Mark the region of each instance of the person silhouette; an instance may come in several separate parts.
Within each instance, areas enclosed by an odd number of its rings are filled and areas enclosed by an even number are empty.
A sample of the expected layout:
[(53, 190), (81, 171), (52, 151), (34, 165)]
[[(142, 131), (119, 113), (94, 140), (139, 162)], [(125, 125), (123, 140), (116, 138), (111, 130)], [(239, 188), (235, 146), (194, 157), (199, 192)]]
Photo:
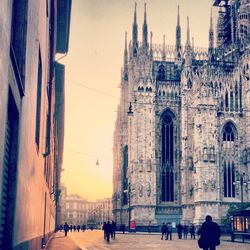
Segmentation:
[(65, 222), (64, 226), (63, 229), (64, 227), (65, 237), (66, 237), (69, 230), (69, 224), (68, 226), (67, 222)]
[(167, 228), (165, 223), (162, 223), (161, 231), (162, 235), (161, 240), (163, 240), (164, 238), (165, 235), (165, 240), (168, 238), (166, 238)]
[(200, 235), (198, 242), (199, 247), (203, 249), (204, 250), (215, 250), (216, 248), (216, 246), (220, 245), (220, 240), (221, 232), (220, 228), (217, 223), (216, 223), (212, 221), (212, 217), (209, 215), (207, 215), (204, 222), (199, 230), (198, 234)]

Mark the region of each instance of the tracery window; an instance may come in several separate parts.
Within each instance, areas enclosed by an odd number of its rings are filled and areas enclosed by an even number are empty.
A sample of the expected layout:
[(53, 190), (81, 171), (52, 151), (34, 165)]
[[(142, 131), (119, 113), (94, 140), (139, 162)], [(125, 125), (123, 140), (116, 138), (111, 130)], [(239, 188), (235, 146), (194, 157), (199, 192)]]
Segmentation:
[(232, 86), (230, 86), (230, 111), (234, 111), (234, 102), (233, 91)]
[(228, 95), (228, 91), (226, 89), (225, 98), (225, 111), (228, 111), (229, 109)]
[(128, 146), (126, 145), (123, 150), (123, 205), (126, 205), (128, 202), (128, 179), (127, 175), (128, 167)]
[(174, 115), (171, 111), (166, 111), (162, 116), (161, 121), (161, 125), (162, 147), (162, 162), (161, 177), (162, 185), (161, 200), (164, 201), (170, 202), (174, 201), (174, 176), (173, 172), (174, 166)]
[(228, 141), (226, 142), (234, 141), (235, 139), (235, 133), (236, 129), (232, 122), (228, 122), (224, 127), (223, 132), (223, 141)]
[(157, 80), (162, 81), (166, 80), (165, 79), (165, 69), (164, 65), (160, 65), (159, 68), (158, 73)]
[(234, 162), (226, 161), (224, 161), (224, 197), (235, 197), (235, 184), (234, 186), (235, 178), (235, 169)]
[(224, 190), (224, 197), (235, 197), (235, 184), (234, 186), (235, 178), (235, 163), (234, 158), (235, 160), (235, 155), (233, 155), (235, 144), (236, 144), (237, 132), (236, 128), (232, 122), (227, 122), (224, 127), (222, 132), (223, 144), (223, 150), (222, 152), (224, 157), (223, 162), (223, 180), (224, 186), (223, 184)]
[(235, 111), (238, 112), (238, 85), (236, 82), (235, 89)]
[(240, 100), (239, 99), (240, 103), (240, 112), (242, 112), (242, 84), (240, 79), (240, 85), (239, 94), (239, 98)]

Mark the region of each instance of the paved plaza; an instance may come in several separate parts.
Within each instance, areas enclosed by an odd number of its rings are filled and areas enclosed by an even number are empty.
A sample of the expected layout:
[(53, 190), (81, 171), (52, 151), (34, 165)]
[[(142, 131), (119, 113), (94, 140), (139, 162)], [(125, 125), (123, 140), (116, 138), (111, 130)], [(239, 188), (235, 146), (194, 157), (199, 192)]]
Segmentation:
[[(103, 238), (103, 231), (96, 230), (92, 231), (88, 230), (84, 232), (76, 232), (68, 233), (69, 237), (64, 237), (62, 233), (57, 233), (53, 239), (50, 242), (46, 250), (76, 250), (80, 249), (85, 250), (107, 250), (111, 249), (116, 250), (163, 250), (192, 250), (199, 249), (197, 243), (197, 239), (193, 240), (189, 239), (185, 240), (184, 239), (180, 240), (178, 239), (176, 234), (173, 235), (173, 241), (161, 240), (160, 234), (150, 234), (152, 235), (135, 233), (136, 234), (117, 234), (115, 240), (111, 240), (108, 244)], [(221, 250), (250, 250), (250, 244), (233, 243), (222, 238), (221, 245), (216, 249)]]

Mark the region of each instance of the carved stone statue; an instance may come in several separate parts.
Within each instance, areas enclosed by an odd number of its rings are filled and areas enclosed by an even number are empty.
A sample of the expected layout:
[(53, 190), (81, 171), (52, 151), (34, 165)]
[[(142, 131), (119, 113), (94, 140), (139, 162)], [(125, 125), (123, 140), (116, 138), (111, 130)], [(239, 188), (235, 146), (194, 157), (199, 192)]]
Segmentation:
[(206, 193), (208, 190), (208, 182), (209, 181), (205, 180), (203, 182), (203, 188)]
[(151, 187), (149, 182), (147, 182), (147, 196), (150, 197), (151, 195)]
[(192, 184), (189, 188), (189, 197), (191, 198), (193, 195), (194, 188)]
[(211, 191), (214, 191), (216, 188), (216, 179), (213, 177), (210, 181), (210, 187)]
[(139, 197), (142, 197), (143, 195), (143, 188), (142, 184), (139, 184), (138, 190), (139, 192)]

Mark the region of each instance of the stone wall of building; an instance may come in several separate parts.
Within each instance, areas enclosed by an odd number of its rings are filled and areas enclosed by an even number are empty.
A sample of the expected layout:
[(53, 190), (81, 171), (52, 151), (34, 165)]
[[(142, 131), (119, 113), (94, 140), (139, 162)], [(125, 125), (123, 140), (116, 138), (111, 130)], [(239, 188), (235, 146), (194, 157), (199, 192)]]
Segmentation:
[[(57, 142), (64, 135), (55, 133), (54, 120), (56, 97), (54, 63), (55, 62), (57, 30), (64, 28), (63, 24), (57, 29), (57, 15), (61, 10), (58, 6), (60, 0), (42, 1), (20, 0), (7, 1), (3, 0), (1, 4), (0, 17), (0, 47), (1, 51), (0, 62), (0, 78), (1, 84), (0, 99), (0, 119), (1, 123), (0, 134), (0, 198), (1, 202), (0, 217), (0, 249), (39, 249), (45, 246), (50, 236), (55, 229), (56, 219), (56, 203), (58, 196), (58, 191), (55, 184), (60, 181), (61, 165), (55, 163), (59, 154)], [(69, 34), (64, 32), (66, 41)], [(64, 102), (64, 96), (60, 101)]]

